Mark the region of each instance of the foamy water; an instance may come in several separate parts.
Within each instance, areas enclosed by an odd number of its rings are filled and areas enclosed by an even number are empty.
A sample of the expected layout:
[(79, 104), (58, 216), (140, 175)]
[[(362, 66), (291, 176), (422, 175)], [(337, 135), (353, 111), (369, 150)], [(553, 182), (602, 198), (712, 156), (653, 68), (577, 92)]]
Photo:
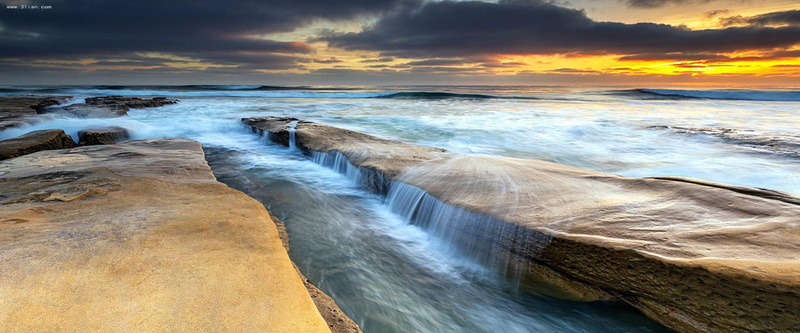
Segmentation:
[[(153, 109), (130, 110), (128, 118), (82, 119), (50, 114), (33, 126), (0, 131), (0, 140), (38, 129), (62, 128), (77, 139), (77, 131), (91, 127), (115, 125), (128, 128), (134, 139), (161, 137), (184, 137), (204, 143), (208, 159), (220, 180), (255, 197), (286, 222), (291, 241), (291, 257), (322, 290), (333, 296), (342, 308), (368, 332), (656, 332), (664, 329), (628, 307), (607, 303), (574, 303), (519, 292), (475, 259), (463, 256), (445, 236), (414, 225), (386, 199), (366, 192), (345, 175), (318, 164), (295, 149), (281, 147), (249, 132), (238, 120), (243, 117), (272, 115), (297, 117), (364, 132), (386, 138), (445, 148), (450, 151), (548, 160), (594, 170), (630, 176), (686, 176), (739, 185), (762, 187), (800, 194), (800, 167), (798, 156), (735, 142), (713, 135), (680, 133), (651, 126), (710, 127), (743, 130), (749, 135), (767, 135), (791, 140), (800, 124), (800, 105), (795, 91), (725, 91), (538, 88), (522, 87), (350, 87), (344, 89), (284, 88), (249, 86), (185, 87), (57, 87), (21, 89), (1, 86), (2, 94), (67, 94), (80, 98), (110, 94), (135, 96), (164, 95), (179, 98), (182, 103)], [(432, 91), (453, 94), (417, 94)]]

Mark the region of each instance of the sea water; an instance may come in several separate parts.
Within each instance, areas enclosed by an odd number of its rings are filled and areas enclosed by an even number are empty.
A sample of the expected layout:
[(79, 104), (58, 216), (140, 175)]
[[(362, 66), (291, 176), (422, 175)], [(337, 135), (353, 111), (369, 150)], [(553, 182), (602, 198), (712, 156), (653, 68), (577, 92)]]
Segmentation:
[[(173, 87), (78, 86), (74, 87), (0, 87), (2, 95), (39, 94), (75, 95), (74, 103), (95, 95), (168, 96), (180, 99), (181, 103), (157, 108), (132, 110), (123, 118), (83, 119), (55, 114), (44, 115), (38, 124), (0, 132), (0, 140), (38, 129), (61, 128), (76, 138), (79, 130), (92, 127), (116, 125), (128, 128), (134, 139), (161, 137), (182, 137), (202, 142), (215, 175), (222, 181), (255, 197), (287, 224), (291, 243), (290, 256), (313, 282), (332, 297), (367, 332), (657, 332), (665, 329), (628, 307), (614, 303), (584, 303), (563, 301), (521, 291), (473, 256), (464, 256), (447, 236), (410, 223), (405, 215), (383, 197), (366, 191), (340, 166), (347, 162), (304, 156), (299, 150), (280, 146), (250, 132), (238, 119), (256, 116), (291, 116), (355, 130), (390, 139), (444, 148), (450, 151), (547, 160), (627, 176), (684, 176), (740, 185), (761, 187), (800, 194), (798, 155), (792, 149), (800, 119), (800, 96), (793, 90), (757, 90), (625, 89), (542, 87), (343, 87), (191, 86)], [(775, 138), (790, 149), (779, 150), (718, 134), (722, 128), (737, 134), (736, 138), (751, 136)], [(709, 131), (676, 131), (667, 127), (692, 129), (711, 127)]]

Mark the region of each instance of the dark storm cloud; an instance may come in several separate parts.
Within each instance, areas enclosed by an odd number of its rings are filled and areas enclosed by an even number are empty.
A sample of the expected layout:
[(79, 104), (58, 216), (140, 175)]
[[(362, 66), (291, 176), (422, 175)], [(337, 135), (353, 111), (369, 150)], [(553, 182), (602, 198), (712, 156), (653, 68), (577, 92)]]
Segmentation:
[(312, 52), (312, 48), (305, 43), (275, 41), (256, 37), (260, 35), (291, 31), (318, 19), (338, 20), (374, 14), (389, 10), (411, 0), (261, 0), (227, 1), (215, 0), (183, 1), (147, 0), (110, 2), (103, 0), (63, 0), (53, 2), (50, 10), (0, 9), (0, 58), (50, 58), (126, 56), (135, 52), (163, 52), (205, 60), (216, 53), (246, 54), (245, 58), (264, 64), (271, 53), (302, 54)]
[(724, 26), (739, 25), (768, 26), (766, 25), (787, 25), (800, 26), (800, 10), (791, 10), (787, 11), (773, 12), (748, 17), (736, 16), (728, 17), (720, 19), (720, 21)]
[(394, 60), (394, 58), (390, 57), (382, 57), (384, 58), (372, 59), (367, 59), (359, 61), (359, 62), (364, 63), (375, 63), (386, 62), (390, 62)]
[(629, 7), (644, 8), (653, 8), (662, 7), (666, 5), (681, 5), (703, 3), (714, 1), (715, 0), (623, 0)]
[(413, 10), (406, 10), (386, 16), (373, 25), (358, 33), (328, 34), (320, 38), (333, 46), (351, 50), (364, 50), (377, 51), (386, 56), (418, 58), (457, 57), (499, 54), (615, 54), (632, 55), (666, 53), (710, 54), (743, 50), (785, 48), (800, 43), (800, 27), (767, 28), (761, 27), (742, 27), (696, 31), (663, 24), (645, 23), (629, 24), (610, 22), (598, 22), (588, 18), (583, 11), (561, 7), (543, 1), (502, 0), (497, 3), (473, 1), (456, 2), (452, 1), (432, 2)]
[(334, 58), (336, 57), (332, 57), (328, 59), (316, 59), (312, 62), (325, 64), (340, 63), (344, 61)]

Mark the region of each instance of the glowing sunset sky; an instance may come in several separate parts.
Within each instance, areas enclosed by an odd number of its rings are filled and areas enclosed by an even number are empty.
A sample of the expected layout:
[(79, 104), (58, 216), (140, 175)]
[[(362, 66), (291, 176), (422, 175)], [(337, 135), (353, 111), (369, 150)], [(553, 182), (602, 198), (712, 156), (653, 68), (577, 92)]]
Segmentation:
[[(527, 0), (471, 1), (370, 0), (220, 1), (98, 1), (57, 0), (49, 2), (10, 1), (0, 9), (0, 84), (506, 84), (550, 84), (753, 85), (800, 86), (800, 0), (594, 0), (543, 1)], [(53, 6), (49, 9), (29, 9), (24, 6)]]

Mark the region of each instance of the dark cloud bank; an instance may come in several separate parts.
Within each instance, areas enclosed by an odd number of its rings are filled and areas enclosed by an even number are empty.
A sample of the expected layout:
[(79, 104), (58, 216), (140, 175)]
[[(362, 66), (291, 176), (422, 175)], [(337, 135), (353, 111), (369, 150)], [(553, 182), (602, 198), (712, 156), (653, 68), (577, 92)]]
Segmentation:
[(53, 2), (50, 10), (10, 9), (0, 8), (0, 58), (130, 57), (136, 52), (163, 52), (209, 61), (231, 64), (246, 64), (253, 68), (280, 69), (294, 66), (296, 58), (286, 55), (311, 53), (313, 48), (303, 43), (283, 42), (251, 37), (257, 35), (292, 31), (317, 19), (341, 20), (364, 15), (373, 15), (400, 6), (406, 0), (260, 0), (228, 1), (206, 0), (192, 1), (148, 0), (111, 2), (102, 0), (62, 0)]
[(753, 26), (706, 30), (690, 30), (665, 24), (643, 23), (631, 24), (593, 21), (583, 11), (556, 6), (545, 1), (501, 0), (498, 4), (474, 1), (458, 2), (448, 1), (429, 3), (415, 9), (402, 11), (386, 17), (359, 33), (329, 33), (321, 38), (334, 46), (346, 49), (380, 51), (383, 55), (410, 58), (460, 57), (499, 54), (568, 54), (583, 55), (616, 54), (645, 57), (649, 55), (671, 55), (682, 58), (745, 50), (763, 50), (785, 48), (800, 43), (800, 27), (790, 26), (776, 28)]
[[(299, 42), (287, 42), (253, 37), (292, 31), (318, 20), (344, 20), (364, 16), (377, 18), (374, 24), (357, 33), (323, 32), (315, 39), (346, 50), (378, 51), (383, 58), (362, 60), (389, 71), (383, 63), (398, 58), (416, 59), (405, 65), (426, 71), (473, 63), (483, 63), (487, 67), (509, 65), (504, 63), (491, 63), (492, 55), (515, 54), (620, 55), (622, 60), (674, 59), (679, 60), (725, 60), (723, 53), (746, 50), (769, 50), (772, 54), (786, 56), (787, 48), (800, 43), (800, 26), (797, 11), (778, 12), (749, 17), (729, 17), (731, 28), (694, 31), (670, 25), (649, 23), (627, 24), (592, 20), (583, 11), (558, 6), (545, 0), (502, 0), (498, 2), (464, 1), (423, 2), (419, 0), (268, 0), (222, 1), (202, 0), (187, 2), (152, 0), (112, 2), (97, 0), (56, 0), (51, 10), (0, 10), (0, 72), (22, 74), (30, 68), (21, 63), (30, 59), (99, 59), (102, 65), (159, 66), (169, 61), (201, 62), (237, 66), (233, 68), (206, 68), (205, 73), (233, 75), (260, 70), (302, 69), (314, 51), (310, 45)], [(634, 7), (656, 7), (668, 4), (683, 4), (706, 0), (618, 0)], [(161, 67), (137, 70), (143, 73), (181, 73), (181, 69)], [(147, 52), (167, 53), (192, 59), (183, 60), (143, 54)], [(327, 57), (313, 62), (333, 64), (341, 60)]]
[(748, 25), (757, 26), (780, 25), (800, 26), (800, 10), (789, 10), (787, 11), (767, 13), (748, 17), (737, 16), (722, 18), (722, 24), (727, 26), (734, 25)]
[(668, 5), (685, 5), (703, 3), (707, 3), (715, 0), (623, 0), (629, 7), (640, 8), (655, 8), (662, 7)]

